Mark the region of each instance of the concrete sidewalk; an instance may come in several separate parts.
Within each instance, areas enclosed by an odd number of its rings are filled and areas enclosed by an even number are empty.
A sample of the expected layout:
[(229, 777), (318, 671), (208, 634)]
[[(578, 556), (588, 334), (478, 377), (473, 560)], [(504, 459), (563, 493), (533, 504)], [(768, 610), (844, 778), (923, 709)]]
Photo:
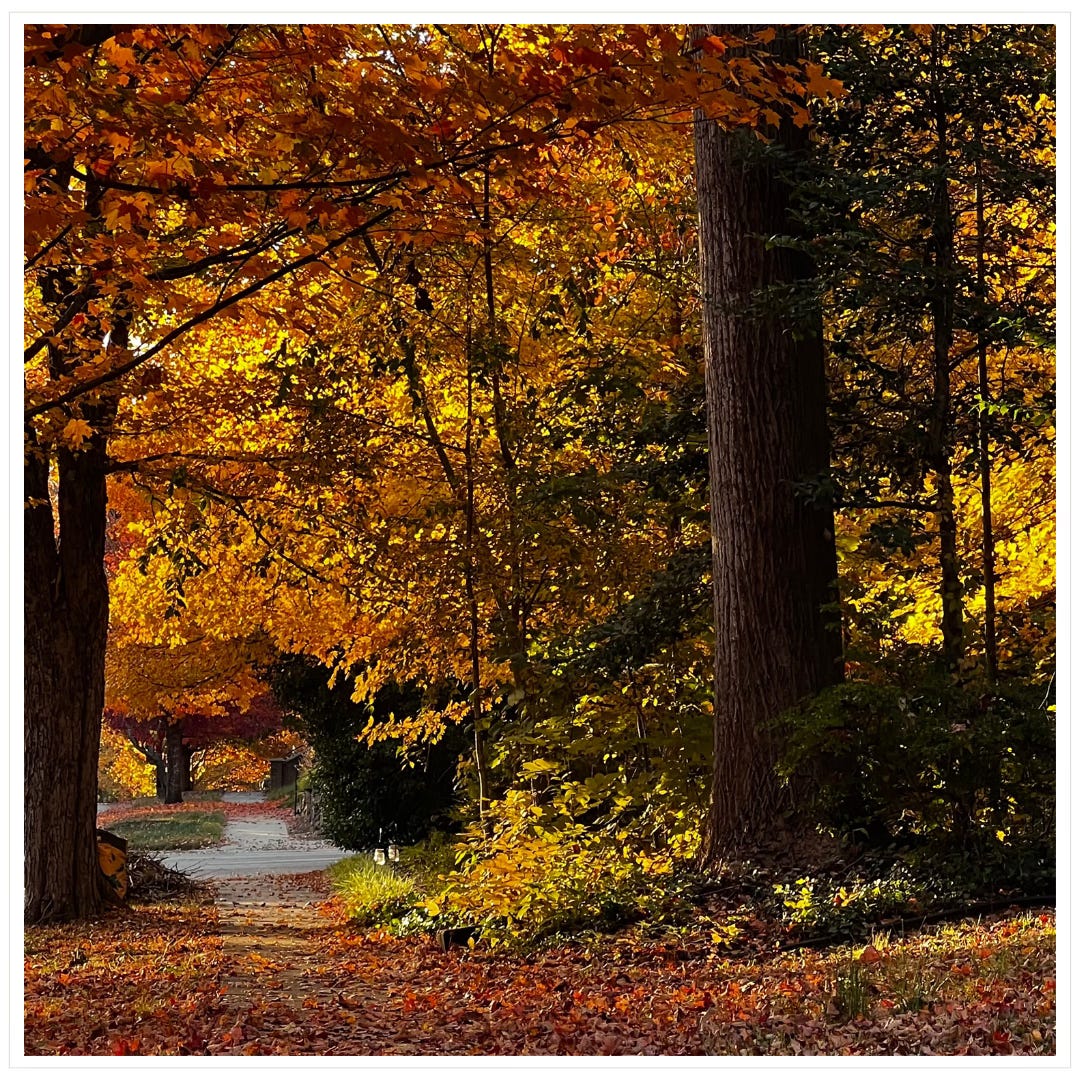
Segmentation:
[(195, 878), (205, 880), (223, 878), (303, 873), (323, 869), (353, 853), (332, 847), (323, 847), (305, 850), (285, 849), (256, 851), (221, 848), (187, 852), (157, 852), (151, 853), (165, 865), (184, 872)]
[[(214, 848), (181, 852), (153, 852), (153, 856), (167, 866), (199, 879), (208, 879), (302, 873), (322, 869), (353, 853), (330, 845), (320, 838), (289, 836), (286, 820), (278, 817), (236, 815), (227, 818), (223, 844)], [(266, 801), (262, 793), (234, 793), (224, 795), (224, 801), (236, 803), (256, 803)]]
[[(165, 865), (204, 880), (215, 878), (250, 877), (273, 874), (306, 874), (311, 870), (320, 870), (354, 853), (337, 848), (320, 837), (288, 835), (290, 818), (241, 811), (226, 818), (224, 842), (217, 848), (203, 848), (196, 851), (151, 851), (152, 857)], [(263, 792), (230, 792), (220, 797), (222, 801), (245, 806), (267, 801)], [(197, 800), (190, 803), (191, 810), (200, 809)], [(110, 808), (105, 804), (98, 804), (98, 812)]]

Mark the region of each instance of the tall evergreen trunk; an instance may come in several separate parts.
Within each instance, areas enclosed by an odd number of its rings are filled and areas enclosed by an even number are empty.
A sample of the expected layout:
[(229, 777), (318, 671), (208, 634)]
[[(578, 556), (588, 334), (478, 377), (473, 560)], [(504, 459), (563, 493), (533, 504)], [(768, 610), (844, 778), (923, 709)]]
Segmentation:
[[(777, 746), (769, 726), (786, 708), (842, 677), (841, 643), (835, 614), (837, 569), (831, 508), (801, 496), (796, 485), (827, 470), (829, 461), (821, 317), (803, 318), (762, 301), (763, 290), (803, 283), (813, 270), (805, 256), (781, 247), (766, 248), (766, 238), (798, 231), (790, 215), (792, 190), (775, 159), (763, 154), (752, 132), (729, 132), (699, 115), (694, 123), (709, 450), (712, 571), (716, 633), (713, 783), (704, 862), (713, 866), (737, 845), (755, 838), (775, 819), (780, 797), (775, 770)], [(791, 157), (806, 153), (809, 135), (785, 121), (773, 141)], [(776, 37), (772, 49), (784, 62), (799, 55), (801, 44), (791, 27)], [(744, 37), (760, 28), (744, 26), (698, 26), (695, 36), (729, 33)]]
[(56, 522), (49, 490), (50, 454), (29, 432), (25, 467), (24, 585), (25, 589), (25, 732), (24, 913), (27, 924), (81, 918), (98, 913), (103, 902), (95, 839), (100, 720), (104, 703), (104, 666), (108, 616), (108, 589), (103, 565), (106, 516), (106, 438), (97, 433), (77, 452), (61, 449), (55, 454), (58, 482)]
[(933, 472), (938, 522), (943, 651), (947, 668), (955, 671), (963, 656), (963, 598), (958, 549), (952, 469), (954, 432), (951, 380), (956, 288), (953, 215), (948, 183), (949, 177), (948, 141), (949, 131), (948, 110), (940, 83), (942, 36), (948, 29), (936, 25), (931, 32), (931, 95), (935, 136), (935, 175), (931, 224), (934, 271), (931, 300), (933, 327), (933, 394), (928, 435), (928, 459)]
[(985, 200), (982, 167), (982, 119), (976, 116), (976, 224), (977, 294), (982, 310), (979, 315), (977, 343), (980, 406), (978, 418), (978, 441), (981, 503), (982, 569), (984, 600), (983, 640), (985, 673), (990, 681), (997, 679), (998, 669), (996, 630), (996, 575), (992, 504), (992, 486), (989, 437), (989, 385), (985, 314), (987, 296), (986, 281), (986, 233)]
[(176, 804), (182, 802), (182, 798), (186, 759), (183, 741), (183, 730), (182, 723), (178, 721), (170, 721), (166, 727), (165, 744), (166, 770), (166, 791), (164, 800), (165, 804)]

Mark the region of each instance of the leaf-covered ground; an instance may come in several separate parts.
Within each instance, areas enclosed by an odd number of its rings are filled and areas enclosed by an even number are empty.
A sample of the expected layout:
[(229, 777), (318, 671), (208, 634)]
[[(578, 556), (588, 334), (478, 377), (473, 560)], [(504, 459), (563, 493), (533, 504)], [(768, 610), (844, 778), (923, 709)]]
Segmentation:
[(195, 801), (166, 805), (154, 800), (122, 802), (111, 804), (109, 809), (98, 814), (97, 823), (100, 828), (111, 829), (119, 822), (146, 817), (151, 818), (175, 814), (188, 814), (193, 812), (210, 813), (222, 813), (226, 816), (259, 816), (278, 817), (292, 823), (297, 819), (290, 806), (267, 802), (238, 803), (200, 799)]
[(1055, 917), (1051, 911), (1017, 912), (941, 927), (859, 950), (780, 952), (742, 941), (739, 959), (731, 958), (703, 932), (652, 940), (631, 931), (584, 945), (555, 947), (526, 958), (466, 948), (443, 953), (429, 938), (399, 939), (342, 925), (335, 905), (315, 903), (327, 880), (318, 874), (266, 883), (225, 887), (220, 910), (206, 902), (142, 907), (112, 913), (93, 925), (31, 929), (26, 936), (26, 1054), (332, 1054), (1054, 1054)]

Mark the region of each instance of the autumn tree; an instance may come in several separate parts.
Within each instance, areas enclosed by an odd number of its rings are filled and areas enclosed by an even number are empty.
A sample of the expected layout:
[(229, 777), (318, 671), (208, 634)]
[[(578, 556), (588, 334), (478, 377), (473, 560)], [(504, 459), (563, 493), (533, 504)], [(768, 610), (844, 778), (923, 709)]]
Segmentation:
[(195, 789), (198, 774), (209, 749), (227, 744), (249, 744), (258, 742), (281, 730), (281, 712), (270, 698), (263, 694), (242, 710), (230, 701), (222, 706), (220, 713), (196, 712), (181, 712), (145, 718), (107, 707), (104, 714), (104, 723), (114, 732), (121, 734), (155, 771), (155, 793), (165, 804), (182, 802), (183, 792)]
[[(999, 651), (1016, 652), (1015, 620), (1025, 623), (1027, 601), (1044, 602), (1053, 580), (1051, 524), (1046, 509), (1052, 487), (1053, 171), (1053, 32), (1048, 26), (824, 27), (817, 35), (820, 58), (850, 88), (850, 98), (819, 114), (824, 150), (804, 191), (803, 218), (813, 235), (825, 292), (835, 450), (834, 491), (840, 508), (847, 620), (858, 656), (893, 652), (905, 642), (939, 643), (947, 667), (965, 667), (981, 615), (982, 663), (990, 678), (999, 670)], [(1026, 559), (1027, 537), (1037, 538), (1038, 559)], [(1000, 646), (997, 607), (1008, 612)]]
[(105, 721), (115, 730), (123, 733), (157, 770), (157, 791), (166, 803), (180, 803), (183, 791), (191, 789), (191, 759), (194, 752), (220, 740), (257, 739), (281, 728), (281, 715), (257, 673), (256, 666), (269, 658), (265, 638), (217, 639), (194, 628), (188, 618), (185, 638), (169, 644), (138, 641), (136, 628), (122, 622), (127, 590), (141, 585), (127, 576), (136, 569), (127, 565), (114, 582), (114, 594), (118, 599), (106, 660), (106, 698)]
[[(806, 496), (802, 485), (829, 467), (825, 380), (820, 317), (803, 295), (812, 270), (805, 257), (775, 240), (797, 231), (792, 215), (792, 184), (783, 166), (808, 151), (808, 126), (774, 113), (759, 142), (747, 131), (728, 132), (702, 115), (694, 123), (708, 423), (713, 595), (716, 633), (714, 770), (706, 861), (714, 864), (733, 847), (768, 824), (777, 808), (776, 749), (769, 726), (782, 711), (841, 676), (841, 647), (835, 612), (836, 563), (831, 508)], [(793, 61), (805, 47), (803, 36), (791, 27), (762, 33), (777, 58)], [(760, 27), (697, 27), (698, 47), (705, 50), (724, 36), (752, 39)]]
[[(105, 530), (106, 476), (138, 476), (188, 491), (201, 463), (216, 472), (197, 497), (220, 500), (267, 549), (281, 543), (227, 483), (266, 459), (260, 439), (237, 438), (226, 455), (212, 453), (157, 408), (182, 418), (229, 415), (230, 395), (253, 401), (271, 376), (267, 358), (278, 363), (277, 394), (287, 390), (296, 366), (327, 376), (317, 400), (335, 401), (339, 374), (325, 359), (326, 320), (347, 321), (353, 298), (373, 288), (365, 268), (402, 268), (446, 223), (460, 237), (493, 161), (522, 178), (522, 193), (544, 172), (550, 146), (586, 142), (600, 128), (623, 120), (677, 113), (704, 93), (730, 123), (751, 123), (766, 101), (797, 91), (797, 70), (744, 65), (736, 89), (720, 56), (702, 74), (681, 55), (679, 34), (670, 27), (521, 27), (504, 36), (513, 46), (496, 55), (483, 45), (493, 32), (428, 26), (168, 26), (31, 27), (26, 39), (27, 553), (27, 918), (64, 918), (94, 911), (93, 794), (108, 598), (101, 562)], [(53, 799), (44, 776), (58, 759), (79, 779), (62, 800)], [(262, 355), (259, 376), (230, 357)], [(423, 283), (411, 283), (415, 311), (427, 307)], [(294, 559), (289, 571), (309, 575), (310, 563)], [(52, 497), (48, 477), (55, 461), (58, 488)], [(480, 207), (480, 246), (490, 225)], [(470, 529), (473, 558), (480, 532)]]

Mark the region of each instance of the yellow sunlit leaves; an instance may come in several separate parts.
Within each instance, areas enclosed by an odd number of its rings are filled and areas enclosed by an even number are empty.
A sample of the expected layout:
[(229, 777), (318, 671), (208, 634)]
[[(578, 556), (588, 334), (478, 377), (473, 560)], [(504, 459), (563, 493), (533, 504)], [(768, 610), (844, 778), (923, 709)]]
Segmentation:
[(107, 40), (102, 47), (102, 53), (111, 64), (121, 71), (133, 69), (136, 65), (135, 51), (129, 47), (120, 45), (115, 37)]

